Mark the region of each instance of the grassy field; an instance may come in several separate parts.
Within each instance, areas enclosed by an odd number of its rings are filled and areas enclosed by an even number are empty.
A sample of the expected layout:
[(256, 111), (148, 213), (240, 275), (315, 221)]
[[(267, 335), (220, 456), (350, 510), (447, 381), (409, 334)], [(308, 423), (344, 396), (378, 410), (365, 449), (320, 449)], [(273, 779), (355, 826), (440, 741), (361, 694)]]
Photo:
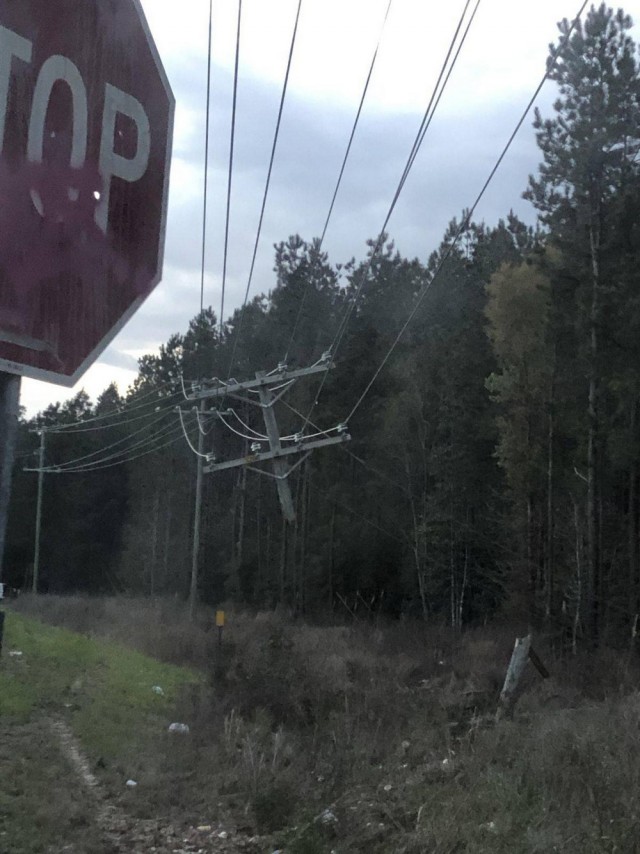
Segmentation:
[[(232, 614), (220, 648), (207, 613), (193, 625), (173, 602), (42, 598), (22, 601), (20, 608), (77, 630), (75, 634), (11, 615), (8, 647), (24, 647), (22, 659), (3, 658), (1, 724), (16, 733), (46, 715), (65, 714), (108, 795), (137, 819), (151, 820), (165, 815), (172, 821), (228, 828), (229, 838), (247, 841), (247, 850), (293, 854), (364, 852), (455, 854), (640, 852), (640, 699), (636, 661), (606, 649), (596, 656), (556, 657), (541, 638), (539, 649), (553, 675), (546, 682), (530, 671), (513, 720), (495, 725), (493, 713), (516, 629), (509, 627), (455, 634), (417, 624), (319, 627), (289, 622), (277, 614)], [(176, 742), (165, 729), (171, 715), (190, 724), (190, 735)], [(20, 831), (19, 810), (13, 808), (13, 835)], [(135, 791), (123, 789), (128, 776), (140, 781)], [(67, 822), (81, 822), (69, 805)], [(154, 695), (152, 685), (162, 685), (166, 696)], [(202, 851), (224, 850), (213, 843)]]

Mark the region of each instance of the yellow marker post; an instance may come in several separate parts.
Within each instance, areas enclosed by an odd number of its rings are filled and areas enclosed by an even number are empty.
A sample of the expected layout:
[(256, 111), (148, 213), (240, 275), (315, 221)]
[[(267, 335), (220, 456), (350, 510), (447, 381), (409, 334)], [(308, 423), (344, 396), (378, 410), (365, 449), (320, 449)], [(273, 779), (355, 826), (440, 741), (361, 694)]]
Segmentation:
[(218, 630), (218, 644), (221, 645), (222, 639), (222, 635), (225, 624), (225, 612), (221, 610), (217, 610), (215, 616), (215, 624)]

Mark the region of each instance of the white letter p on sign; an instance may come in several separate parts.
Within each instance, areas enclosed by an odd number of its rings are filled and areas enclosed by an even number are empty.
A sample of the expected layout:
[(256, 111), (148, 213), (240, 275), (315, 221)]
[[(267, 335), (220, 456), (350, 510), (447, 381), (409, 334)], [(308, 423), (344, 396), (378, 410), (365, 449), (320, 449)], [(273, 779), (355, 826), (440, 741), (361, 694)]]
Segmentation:
[[(104, 182), (103, 191), (95, 216), (96, 223), (105, 234), (107, 230), (111, 183), (113, 176), (132, 183), (141, 179), (147, 170), (151, 148), (151, 139), (149, 119), (141, 103), (134, 97), (107, 83), (106, 87), (99, 161), (99, 170)], [(114, 151), (116, 122), (118, 114), (125, 115), (135, 123), (137, 130), (137, 149), (133, 158), (128, 159)]]

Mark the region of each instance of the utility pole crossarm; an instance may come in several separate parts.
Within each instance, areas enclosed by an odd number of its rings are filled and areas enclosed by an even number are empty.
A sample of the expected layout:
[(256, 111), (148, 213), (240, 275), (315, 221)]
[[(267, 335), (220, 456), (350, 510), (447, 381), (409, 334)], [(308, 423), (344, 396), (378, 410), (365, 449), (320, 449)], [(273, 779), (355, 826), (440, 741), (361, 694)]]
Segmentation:
[(305, 442), (286, 448), (282, 448), (278, 451), (268, 451), (256, 453), (237, 459), (211, 463), (204, 468), (205, 473), (211, 473), (226, 470), (244, 465), (253, 465), (260, 462), (283, 458), (297, 454), (308, 452), (317, 448), (346, 443), (351, 437), (347, 432), (337, 436)]
[[(257, 463), (271, 461), (273, 466), (273, 474), (284, 519), (291, 524), (296, 518), (295, 507), (288, 478), (304, 457), (317, 448), (344, 443), (350, 439), (346, 424), (339, 425), (326, 432), (321, 438), (306, 441), (303, 432), (296, 434), (292, 445), (283, 447), (275, 410), (275, 405), (280, 398), (291, 389), (297, 379), (326, 371), (335, 367), (328, 350), (317, 363), (309, 367), (289, 371), (285, 364), (280, 364), (275, 372), (268, 374), (263, 371), (256, 372), (255, 379), (218, 385), (212, 388), (201, 387), (192, 394), (191, 400), (200, 400), (203, 407), (205, 399), (231, 397), (239, 397), (239, 392), (251, 391), (259, 398), (259, 402), (241, 398), (260, 407), (270, 450), (262, 452), (258, 441), (252, 444), (252, 454), (243, 457), (219, 462), (210, 457), (204, 470), (207, 474), (243, 466), (251, 468)], [(297, 464), (288, 467), (284, 459), (295, 454), (301, 458)], [(338, 435), (329, 437), (327, 433), (337, 431)], [(269, 474), (261, 469), (256, 470), (262, 474)]]
[(316, 365), (290, 371), (286, 369), (270, 375), (264, 375), (245, 382), (216, 386), (215, 388), (202, 388), (188, 396), (188, 400), (200, 400), (210, 398), (216, 398), (234, 394), (241, 391), (266, 389), (271, 386), (289, 382), (299, 378), (323, 372), (335, 368), (335, 363), (328, 361), (324, 361)]

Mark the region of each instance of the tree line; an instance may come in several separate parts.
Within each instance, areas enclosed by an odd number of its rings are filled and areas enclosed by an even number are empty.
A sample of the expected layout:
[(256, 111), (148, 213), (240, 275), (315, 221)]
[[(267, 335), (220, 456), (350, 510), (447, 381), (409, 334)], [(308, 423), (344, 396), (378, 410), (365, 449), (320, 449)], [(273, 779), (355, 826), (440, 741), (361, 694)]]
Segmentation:
[(196, 457), (183, 436), (176, 405), (182, 407), (185, 430), (195, 448), (201, 429), (205, 451), (221, 458), (245, 454), (263, 425), (255, 408), (233, 400), (227, 424), (205, 412), (198, 418), (182, 393), (206, 378), (251, 377), (257, 369), (313, 364), (334, 343), (348, 311), (335, 369), (330, 371), (314, 406), (319, 379), (297, 383), (278, 406), (282, 430), (296, 433), (306, 413), (322, 430), (344, 421), (381, 362), (425, 283), (428, 291), (404, 337), (348, 425), (353, 440), (345, 447), (318, 450), (290, 476), (297, 517), (293, 525), (283, 522), (273, 481), (245, 468), (205, 476), (199, 595), (208, 603), (230, 600), (256, 607), (285, 605), (298, 613), (325, 611), (408, 614), (461, 626), (508, 612), (562, 634), (570, 644), (612, 642), (635, 632), (640, 596), (640, 73), (630, 17), (603, 4), (590, 11), (549, 73), (559, 92), (550, 117), (537, 112), (533, 121), (542, 162), (524, 192), (539, 216), (534, 229), (510, 214), (494, 226), (454, 219), (427, 263), (402, 257), (389, 239), (370, 241), (367, 259), (334, 265), (316, 241), (293, 236), (275, 247), (274, 286), (221, 323), (210, 307), (194, 317), (185, 333), (172, 335), (158, 353), (141, 358), (137, 379), (124, 396), (112, 385), (93, 404), (85, 393), (22, 422), (8, 537), (6, 581), (27, 586), (32, 569), (36, 475), (22, 469), (37, 460), (38, 429), (46, 428), (46, 464), (62, 466), (44, 477), (41, 589), (187, 594), (190, 575)]

